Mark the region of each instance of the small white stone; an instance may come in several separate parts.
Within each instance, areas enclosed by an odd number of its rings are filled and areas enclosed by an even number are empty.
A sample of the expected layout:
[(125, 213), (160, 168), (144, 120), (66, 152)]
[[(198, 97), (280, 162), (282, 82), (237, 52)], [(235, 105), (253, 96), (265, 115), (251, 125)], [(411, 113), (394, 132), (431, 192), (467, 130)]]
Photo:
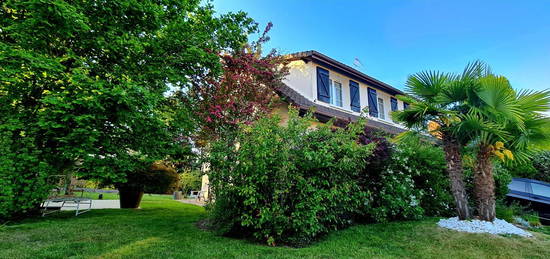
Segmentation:
[(488, 233), (497, 235), (500, 234), (512, 234), (521, 236), (526, 237), (531, 237), (532, 234), (509, 223), (504, 220), (496, 219), (492, 222), (477, 220), (459, 220), (458, 217), (452, 217), (454, 218), (441, 219), (437, 224), (441, 227), (464, 232), (475, 233)]

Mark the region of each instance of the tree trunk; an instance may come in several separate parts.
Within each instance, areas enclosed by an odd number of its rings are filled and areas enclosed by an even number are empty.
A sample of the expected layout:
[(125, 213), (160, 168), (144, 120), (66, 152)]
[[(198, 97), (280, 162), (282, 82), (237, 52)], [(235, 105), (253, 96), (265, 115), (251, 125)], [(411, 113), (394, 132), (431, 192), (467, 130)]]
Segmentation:
[(447, 172), (450, 179), (451, 188), (452, 194), (454, 198), (456, 211), (458, 216), (460, 220), (464, 220), (470, 218), (470, 214), (467, 196), (464, 185), (463, 177), (463, 171), (462, 160), (460, 152), (460, 147), (456, 140), (451, 137), (447, 135), (443, 135), (443, 142), (447, 166)]
[(482, 145), (477, 155), (477, 163), (474, 169), (474, 191), (477, 203), (477, 212), (481, 220), (489, 221), (491, 222), (496, 218), (495, 203), (495, 183), (493, 175), (493, 169), (491, 159), (492, 149), (490, 145)]

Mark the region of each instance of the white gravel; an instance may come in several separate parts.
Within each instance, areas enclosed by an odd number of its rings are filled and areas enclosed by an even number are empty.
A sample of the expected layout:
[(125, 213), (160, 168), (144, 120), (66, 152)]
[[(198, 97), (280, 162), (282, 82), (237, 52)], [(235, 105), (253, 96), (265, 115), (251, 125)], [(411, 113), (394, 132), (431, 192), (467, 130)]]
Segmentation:
[(452, 217), (454, 218), (441, 219), (437, 224), (441, 227), (464, 232), (475, 233), (488, 233), (497, 235), (500, 234), (513, 234), (525, 237), (531, 237), (532, 234), (509, 223), (504, 220), (496, 219), (492, 222), (477, 220), (459, 220), (458, 217)]

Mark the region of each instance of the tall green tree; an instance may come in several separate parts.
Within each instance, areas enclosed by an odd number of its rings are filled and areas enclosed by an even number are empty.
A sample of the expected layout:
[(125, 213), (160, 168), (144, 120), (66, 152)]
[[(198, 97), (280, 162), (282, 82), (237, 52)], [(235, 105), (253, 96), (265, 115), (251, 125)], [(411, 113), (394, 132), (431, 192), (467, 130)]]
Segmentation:
[[(458, 173), (458, 163), (460, 163), (460, 172), (462, 167), (460, 150), (466, 148), (473, 149), (476, 157), (474, 169), (474, 195), (476, 199), (476, 212), (482, 220), (493, 221), (495, 217), (495, 185), (493, 173), (494, 159), (510, 160), (521, 162), (531, 157), (538, 147), (548, 143), (549, 134), (548, 129), (550, 120), (541, 114), (550, 108), (550, 91), (515, 91), (505, 77), (493, 74), (488, 66), (482, 62), (478, 61), (469, 64), (461, 75), (444, 74), (437, 72), (424, 72), (413, 76), (407, 81), (412, 97), (401, 97), (402, 100), (412, 103), (412, 108), (395, 114), (395, 118), (409, 126), (431, 131), (442, 140), (446, 154), (453, 194), (456, 202), (459, 189), (465, 194), (462, 181), (462, 173)], [(428, 129), (430, 123), (435, 126)]]
[(152, 161), (174, 155), (181, 146), (174, 138), (181, 137), (191, 129), (180, 129), (194, 124), (175, 120), (173, 116), (185, 116), (186, 112), (167, 112), (166, 105), (174, 104), (164, 97), (169, 88), (186, 88), (191, 79), (195, 80), (207, 74), (219, 74), (222, 70), (218, 53), (240, 48), (247, 39), (247, 35), (257, 29), (255, 23), (243, 13), (217, 15), (210, 4), (202, 5), (200, 0), (181, 1), (177, 0), (131, 0), (49, 1), (43, 0), (7, 1), (1, 3), (0, 16), (0, 115), (0, 194), (0, 218), (20, 215), (35, 209), (45, 197), (48, 189), (46, 182), (48, 175), (77, 170), (82, 175), (116, 182), (124, 180), (126, 175), (146, 166)]
[[(410, 103), (410, 108), (402, 111), (394, 112), (392, 115), (395, 120), (404, 123), (408, 128), (431, 133), (441, 139), (445, 155), (447, 166), (447, 173), (449, 177), (451, 185), (451, 190), (455, 203), (457, 215), (462, 220), (466, 219), (470, 217), (470, 212), (467, 194), (465, 190), (462, 160), (460, 151), (463, 144), (452, 133), (452, 129), (457, 121), (457, 107), (455, 102), (444, 99), (442, 97), (448, 89), (459, 82), (464, 84), (468, 83), (460, 78), (467, 78), (471, 72), (471, 68), (467, 67), (462, 75), (458, 76), (434, 71), (427, 71), (418, 73), (410, 76), (406, 83), (406, 90), (409, 96), (397, 96), (400, 100)], [(428, 125), (435, 125), (429, 129)]]
[(550, 119), (541, 114), (550, 108), (550, 91), (515, 91), (505, 77), (492, 74), (485, 65), (486, 74), (478, 78), (477, 82), (464, 96), (461, 105), (460, 121), (453, 130), (454, 135), (474, 148), (476, 156), (476, 163), (474, 169), (474, 194), (476, 198), (477, 212), (481, 220), (493, 221), (496, 215), (495, 210), (495, 185), (493, 173), (493, 160), (497, 159), (506, 160), (515, 160), (519, 163), (531, 158), (536, 150), (536, 146), (547, 142), (550, 135), (546, 129), (550, 124)]

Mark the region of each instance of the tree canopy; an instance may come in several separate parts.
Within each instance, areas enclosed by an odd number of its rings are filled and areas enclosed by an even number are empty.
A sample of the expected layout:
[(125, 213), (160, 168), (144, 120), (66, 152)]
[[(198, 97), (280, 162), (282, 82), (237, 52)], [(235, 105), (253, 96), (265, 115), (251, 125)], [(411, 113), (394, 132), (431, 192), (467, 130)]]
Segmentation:
[(183, 135), (193, 127), (184, 111), (167, 107), (183, 108), (164, 96), (170, 88), (187, 88), (190, 81), (211, 74), (220, 74), (222, 70), (218, 53), (241, 48), (250, 33), (256, 31), (256, 24), (243, 13), (216, 14), (211, 6), (198, 0), (182, 1), (175, 0), (73, 1), (3, 1), (0, 11), (0, 153), (0, 217), (27, 212), (41, 202), (47, 192), (47, 176), (54, 174), (61, 174), (70, 169), (89, 177), (123, 182), (126, 174), (146, 166), (152, 161), (181, 153)]

